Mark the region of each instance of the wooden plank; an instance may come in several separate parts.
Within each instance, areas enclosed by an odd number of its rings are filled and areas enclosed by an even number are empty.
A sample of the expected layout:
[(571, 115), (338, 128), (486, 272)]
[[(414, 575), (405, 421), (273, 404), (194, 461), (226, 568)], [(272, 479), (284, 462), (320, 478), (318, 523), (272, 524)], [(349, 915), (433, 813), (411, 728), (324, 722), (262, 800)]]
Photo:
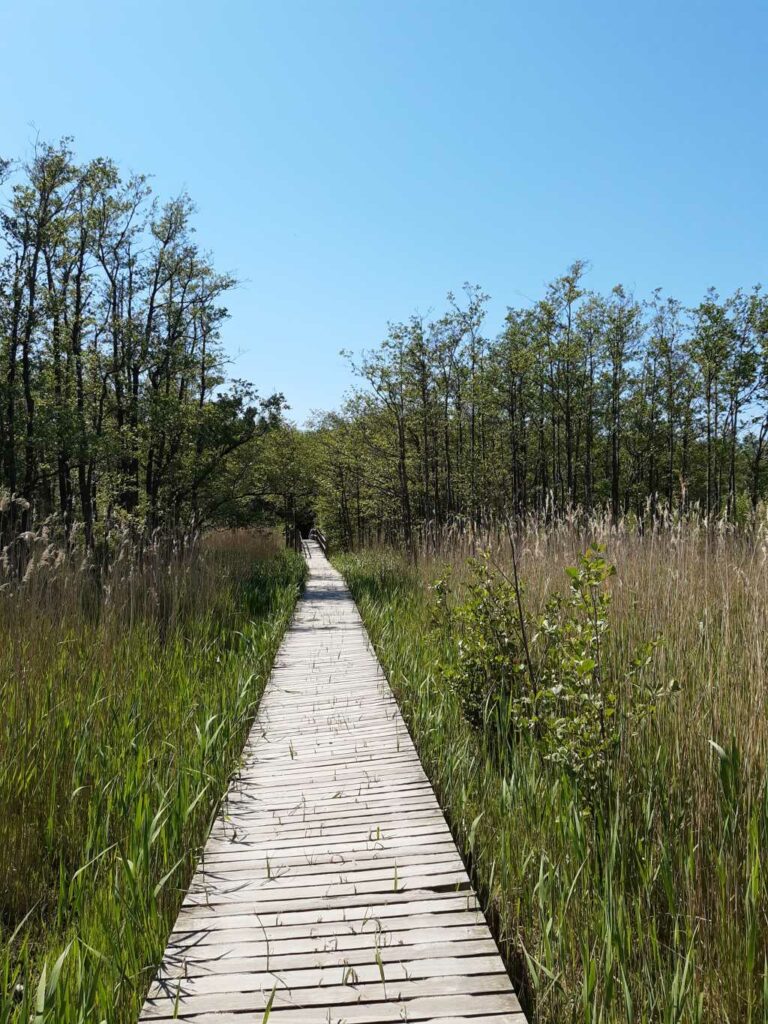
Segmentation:
[(395, 907), (397, 914), (370, 913), (366, 918), (345, 918), (337, 909), (314, 916), (307, 914), (255, 914), (251, 911), (231, 913), (228, 908), (214, 907), (187, 908), (187, 913), (180, 913), (170, 941), (177, 935), (188, 936), (194, 933), (202, 940), (219, 929), (252, 933), (260, 940), (265, 940), (293, 936), (389, 934), (396, 932), (424, 931), (428, 932), (444, 930), (446, 939), (451, 939), (455, 933), (449, 929), (485, 926), (481, 910), (455, 906), (446, 911), (433, 908), (443, 903), (420, 906), (412, 903)]
[[(333, 1016), (333, 1007), (323, 1008), (321, 1014), (316, 1007), (283, 1009), (274, 1007), (269, 1017), (269, 1024), (329, 1024), (381, 1024), (416, 1022), (423, 1024), (454, 1024), (470, 1020), (472, 1024), (527, 1024), (524, 1015), (517, 1011), (509, 1011), (507, 998), (493, 995), (458, 998), (450, 996), (410, 1000), (406, 1003), (389, 999), (380, 1003), (344, 1006), (337, 1017)], [(163, 1018), (153, 1018), (156, 1024), (170, 1024), (174, 1021), (185, 1021), (200, 1024), (244, 1024), (242, 1013), (220, 1012), (200, 1016), (180, 1009), (177, 1014)], [(260, 1024), (262, 1017), (258, 1016), (255, 1020), (246, 1018), (249, 1024)]]
[(310, 579), (278, 655), (238, 771), (213, 827), (143, 1009), (141, 1021), (185, 1020), (199, 1024), (236, 1024), (262, 1018), (271, 1000), (270, 1024), (318, 1024), (328, 1020), (376, 1024), (406, 1020), (437, 1024), (526, 1024), (450, 832), (345, 585), (315, 545), (309, 541)]
[[(249, 971), (273, 972), (280, 970), (310, 967), (338, 966), (340, 948), (336, 942), (326, 940), (324, 944), (303, 951), (295, 945), (301, 941), (311, 946), (312, 940), (304, 939), (254, 947), (245, 954), (240, 948), (216, 945), (208, 947), (208, 958), (186, 955), (192, 950), (181, 950), (176, 954), (169, 950), (161, 976), (191, 978), (213, 974), (237, 974)], [(386, 963), (410, 963), (417, 960), (448, 956), (473, 961), (481, 955), (494, 955), (497, 949), (491, 939), (458, 940), (453, 942), (434, 942), (422, 944), (407, 944), (381, 945), (374, 942), (371, 935), (367, 944), (343, 948), (343, 963), (355, 965)]]
[(186, 969), (177, 970), (172, 977), (158, 977), (150, 988), (148, 999), (160, 1002), (170, 994), (179, 994), (185, 999), (235, 991), (241, 993), (269, 991), (276, 983), (301, 999), (298, 989), (344, 986), (359, 990), (363, 985), (398, 984), (411, 981), (423, 981), (450, 976), (470, 980), (474, 975), (491, 976), (508, 981), (506, 974), (499, 970), (499, 962), (494, 950), (492, 954), (461, 958), (433, 956), (414, 960), (399, 960), (377, 963), (372, 955), (367, 962), (354, 965), (349, 962), (301, 967), (292, 963), (280, 968), (275, 964), (261, 970), (249, 969), (240, 972), (206, 973), (192, 976)]
[(356, 880), (363, 881), (408, 877), (433, 872), (455, 872), (463, 870), (463, 863), (455, 851), (434, 859), (419, 858), (416, 863), (408, 864), (395, 858), (388, 864), (347, 862), (333, 865), (284, 865), (278, 860), (267, 859), (258, 861), (249, 858), (213, 863), (208, 857), (204, 870), (198, 872), (207, 882), (223, 880), (237, 881), (243, 878), (261, 880), (264, 886), (271, 889), (285, 884), (291, 887), (300, 887), (331, 884)]
[[(363, 809), (345, 813), (322, 815), (303, 821), (294, 814), (284, 812), (271, 816), (226, 807), (226, 818), (228, 822), (240, 822), (256, 832), (262, 825), (262, 831), (268, 833), (273, 829), (277, 835), (285, 831), (305, 831), (313, 829), (324, 829), (326, 834), (342, 827), (362, 827), (367, 831), (374, 831), (385, 824), (394, 825), (400, 824), (405, 816), (398, 808), (380, 809), (369, 812)], [(437, 806), (420, 806), (411, 809), (407, 816), (409, 821), (422, 824), (426, 821), (440, 821), (445, 825), (443, 816)]]
[(147, 997), (141, 1020), (172, 1017), (176, 1005), (183, 1005), (186, 1014), (235, 1012), (242, 1013), (264, 1011), (271, 998), (275, 1008), (346, 1007), (351, 1004), (391, 1002), (407, 1003), (428, 997), (453, 996), (456, 1004), (461, 1002), (460, 996), (470, 997), (463, 1002), (465, 1010), (470, 1006), (473, 998), (479, 995), (495, 994), (497, 1001), (496, 1005), (500, 1010), (519, 1011), (519, 1006), (504, 968), (497, 974), (466, 977), (453, 975), (412, 981), (373, 982), (356, 985), (351, 983), (293, 989), (280, 986), (276, 981), (262, 981), (256, 990), (234, 990), (222, 993), (184, 994), (182, 979), (167, 988), (167, 993), (160, 997)]
[[(313, 905), (353, 904), (357, 899), (375, 903), (390, 896), (429, 896), (433, 890), (426, 888), (421, 878), (417, 880), (403, 879), (398, 883), (385, 880), (355, 884), (334, 884), (327, 886), (312, 886), (287, 889), (267, 889), (258, 885), (248, 886), (239, 883), (234, 886), (216, 882), (197, 885), (189, 891), (184, 905), (229, 906), (254, 906), (256, 902), (267, 909), (284, 908), (303, 908)], [(451, 892), (471, 891), (468, 884), (459, 872), (437, 876), (437, 880), (427, 882)]]
[(410, 866), (415, 864), (430, 865), (437, 863), (447, 855), (456, 855), (455, 847), (449, 837), (422, 847), (412, 847), (389, 851), (380, 849), (367, 850), (363, 849), (348, 854), (338, 850), (312, 855), (305, 852), (298, 854), (278, 850), (271, 853), (253, 853), (244, 848), (220, 852), (208, 851), (205, 858), (205, 869), (218, 869), (229, 866), (241, 868), (248, 866), (258, 874), (260, 864), (267, 873), (288, 872), (302, 867), (302, 874), (317, 873), (351, 865), (356, 869), (363, 869), (395, 865)]
[[(470, 888), (459, 893), (390, 893), (385, 897), (381, 896), (374, 902), (366, 893), (355, 897), (308, 901), (309, 907), (277, 901), (273, 907), (265, 901), (252, 901), (249, 910), (234, 911), (241, 913), (252, 912), (254, 922), (291, 924), (305, 922), (342, 921), (346, 922), (384, 919), (412, 914), (435, 914), (466, 911), (474, 913), (479, 910), (479, 904)], [(185, 913), (200, 914), (204, 908), (214, 914), (233, 913), (232, 909), (226, 906), (219, 910), (212, 905), (194, 905), (184, 903), (180, 911), (179, 921)]]
[(443, 818), (437, 819), (437, 824), (427, 821), (419, 823), (411, 821), (410, 827), (403, 827), (398, 823), (390, 825), (372, 825), (368, 828), (353, 827), (329, 828), (315, 831), (317, 835), (312, 835), (308, 829), (297, 837), (286, 835), (280, 838), (268, 831), (261, 835), (254, 835), (250, 832), (236, 832), (228, 822), (224, 811), (211, 832), (212, 841), (225, 845), (250, 845), (261, 848), (297, 846), (303, 849), (316, 845), (329, 849), (329, 844), (352, 842), (369, 844), (369, 848), (384, 844), (396, 844), (409, 838), (413, 841), (420, 840), (435, 834), (450, 837), (450, 832)]
[(446, 953), (469, 942), (491, 942), (483, 919), (477, 918), (474, 922), (450, 926), (434, 921), (431, 927), (420, 927), (404, 924), (404, 930), (379, 930), (372, 927), (364, 930), (345, 930), (340, 926), (325, 925), (314, 928), (299, 928), (260, 929), (254, 924), (239, 928), (229, 923), (218, 930), (207, 927), (207, 922), (199, 922), (199, 929), (172, 933), (166, 952), (165, 964), (184, 958), (190, 963), (229, 957), (267, 957), (283, 955), (338, 953), (338, 962), (343, 962), (348, 953), (362, 950), (366, 960), (387, 949), (397, 953), (397, 958), (407, 955), (411, 947), (426, 947)]

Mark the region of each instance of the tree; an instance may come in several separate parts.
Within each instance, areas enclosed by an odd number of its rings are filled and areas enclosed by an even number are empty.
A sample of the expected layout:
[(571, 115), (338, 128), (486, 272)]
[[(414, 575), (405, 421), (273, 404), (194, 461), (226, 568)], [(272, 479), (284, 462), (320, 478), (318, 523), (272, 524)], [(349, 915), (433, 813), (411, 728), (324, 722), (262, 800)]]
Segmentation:
[(338, 414), (326, 417), (317, 427), (324, 468), (318, 479), (318, 515), (339, 543), (353, 547), (373, 537), (404, 543), (412, 553), (418, 544), (437, 546), (444, 530), (465, 531), (495, 515), (570, 515), (605, 506), (615, 522), (628, 509), (652, 520), (674, 508), (689, 516), (700, 502), (705, 514), (735, 517), (740, 493), (756, 508), (765, 493), (768, 387), (765, 299), (760, 292), (736, 293), (722, 303), (713, 292), (692, 312), (658, 290), (643, 304), (618, 285), (607, 296), (585, 290), (586, 263), (577, 261), (549, 285), (542, 299), (523, 309), (509, 308), (499, 337), (491, 340), (481, 336), (487, 298), (478, 287), (466, 287), (463, 305), (450, 293), (445, 311), (433, 320), (418, 316), (391, 326), (386, 340), (357, 365), (361, 386)]
[(38, 144), (27, 164), (16, 169), (0, 164), (0, 178), (9, 179), (11, 189), (0, 215), (0, 486), (6, 497), (0, 517), (0, 541), (5, 547), (34, 522), (49, 518), (69, 543), (75, 522), (81, 523), (85, 546), (92, 547), (118, 523), (128, 524), (138, 538), (156, 529), (186, 530), (206, 522), (217, 508), (232, 507), (236, 475), (242, 472), (242, 454), (282, 423), (283, 396), (260, 397), (244, 382), (227, 382), (220, 333), (228, 315), (224, 300), (237, 281), (229, 274), (220, 274), (193, 238), (194, 205), (186, 194), (160, 204), (141, 175), (123, 179), (114, 163), (103, 159), (77, 164), (68, 139), (56, 145)]

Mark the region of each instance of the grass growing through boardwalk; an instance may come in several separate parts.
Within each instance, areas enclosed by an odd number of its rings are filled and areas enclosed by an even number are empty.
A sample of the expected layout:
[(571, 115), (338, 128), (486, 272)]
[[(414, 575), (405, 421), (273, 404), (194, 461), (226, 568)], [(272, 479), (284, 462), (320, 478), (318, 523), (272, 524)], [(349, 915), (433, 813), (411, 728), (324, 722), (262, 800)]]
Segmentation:
[[(394, 553), (374, 552), (338, 558), (403, 710), (425, 766), (446, 809), (536, 1021), (549, 1022), (763, 1022), (768, 1020), (768, 785), (768, 566), (764, 536), (741, 537), (675, 527), (643, 536), (623, 526), (617, 533), (595, 522), (584, 532), (566, 524), (549, 531), (530, 530), (520, 544), (526, 604), (540, 610), (547, 594), (569, 585), (563, 569), (574, 564), (589, 542), (603, 541), (618, 573), (610, 582), (612, 601), (604, 650), (606, 672), (618, 678), (641, 643), (661, 632), (665, 639), (656, 656), (656, 673), (679, 681), (681, 691), (638, 725), (623, 730), (619, 747), (609, 763), (605, 797), (597, 799), (575, 783), (572, 774), (546, 760), (531, 739), (500, 743), (493, 715), (477, 730), (465, 716), (451, 675), (461, 631), (436, 628), (438, 595), (430, 585), (452, 565), (449, 601), (465, 601), (468, 572), (463, 548), (458, 543), (440, 560), (424, 558), (416, 569)], [(509, 566), (509, 546), (501, 536), (489, 539), (500, 566)]]
[(306, 567), (299, 555), (278, 550), (275, 540), (244, 533), (215, 535), (193, 551), (149, 550), (139, 559), (127, 548), (105, 582), (90, 568), (49, 554), (42, 538), (24, 585), (0, 592), (0, 801), (2, 814), (0, 853), (2, 1021), (134, 1022), (218, 801), (237, 762), (280, 639), (290, 618)]

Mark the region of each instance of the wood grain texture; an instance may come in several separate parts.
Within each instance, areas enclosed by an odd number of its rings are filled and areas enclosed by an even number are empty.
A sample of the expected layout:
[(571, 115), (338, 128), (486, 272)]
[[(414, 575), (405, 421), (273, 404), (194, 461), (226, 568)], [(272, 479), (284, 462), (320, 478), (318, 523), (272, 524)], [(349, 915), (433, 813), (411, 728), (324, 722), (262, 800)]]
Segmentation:
[(244, 753), (244, 763), (225, 798), (142, 1011), (141, 1021), (222, 1024), (269, 1021), (273, 1024), (311, 1024), (407, 1022), (525, 1024), (525, 1020), (449, 830), (347, 588), (314, 542), (306, 543), (310, 578), (280, 650)]

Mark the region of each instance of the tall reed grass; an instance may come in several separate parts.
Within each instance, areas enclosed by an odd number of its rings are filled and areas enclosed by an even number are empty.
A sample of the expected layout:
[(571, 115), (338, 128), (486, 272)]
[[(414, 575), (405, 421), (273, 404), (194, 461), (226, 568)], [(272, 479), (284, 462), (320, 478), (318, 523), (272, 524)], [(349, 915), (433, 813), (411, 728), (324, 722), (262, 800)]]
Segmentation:
[(305, 571), (303, 559), (281, 549), (275, 536), (241, 531), (168, 541), (158, 538), (139, 550), (124, 537), (104, 564), (57, 546), (44, 530), (27, 538), (24, 578), (0, 578), (0, 1021), (134, 1022), (211, 820), (237, 762), (280, 639), (289, 620)]
[(640, 643), (662, 633), (657, 671), (680, 681), (680, 692), (637, 731), (628, 731), (611, 771), (611, 803), (596, 814), (570, 780), (521, 740), (499, 760), (499, 745), (464, 721), (458, 699), (438, 667), (455, 659), (457, 639), (434, 627), (435, 594), (430, 584), (450, 566), (454, 599), (459, 600), (468, 575), (467, 556), (489, 547), (500, 566), (510, 561), (509, 540), (501, 524), (472, 536), (464, 529), (426, 544), (416, 567), (395, 552), (380, 550), (338, 558), (407, 719), (422, 758), (468, 860), (533, 1019), (540, 1024), (630, 1022), (767, 1022), (768, 1016), (768, 532), (765, 521), (747, 533), (672, 520), (641, 532), (635, 520), (612, 526), (608, 518), (551, 523), (528, 522), (518, 538), (527, 602), (540, 609), (549, 593), (566, 585), (564, 571), (590, 543), (603, 543), (618, 572), (612, 581), (611, 629), (605, 653), (610, 667), (625, 665)]

